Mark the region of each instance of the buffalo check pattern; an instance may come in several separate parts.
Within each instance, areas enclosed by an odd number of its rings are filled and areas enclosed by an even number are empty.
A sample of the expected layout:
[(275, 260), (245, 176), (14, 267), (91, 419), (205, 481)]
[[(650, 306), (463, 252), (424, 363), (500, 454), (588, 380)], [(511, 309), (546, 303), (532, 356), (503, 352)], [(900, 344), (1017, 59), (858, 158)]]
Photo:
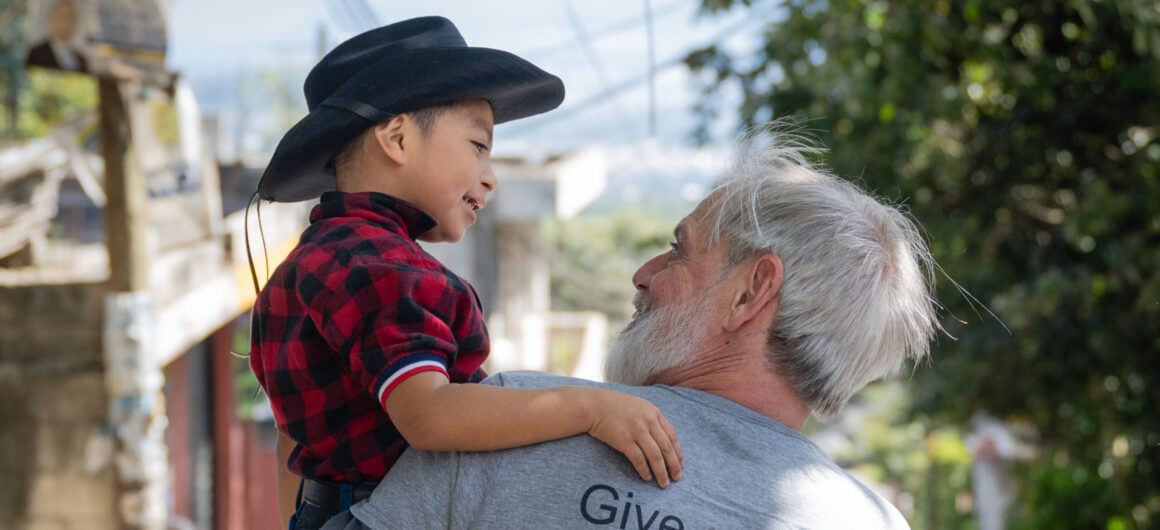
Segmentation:
[(278, 430), (297, 443), (288, 463), (290, 470), (306, 478), (355, 483), (380, 481), (407, 445), (389, 419), (384, 402), (391, 391), (409, 376), (426, 371), (444, 372), (453, 383), (477, 382), (486, 377), (480, 367), (488, 352), (489, 344), (480, 303), (473, 287), (420, 248), (415, 238), (435, 226), (435, 220), (411, 203), (383, 194), (327, 192), (311, 213), (309, 226), (288, 258), (277, 268), (257, 298), (253, 312), (250, 366), (270, 400)]

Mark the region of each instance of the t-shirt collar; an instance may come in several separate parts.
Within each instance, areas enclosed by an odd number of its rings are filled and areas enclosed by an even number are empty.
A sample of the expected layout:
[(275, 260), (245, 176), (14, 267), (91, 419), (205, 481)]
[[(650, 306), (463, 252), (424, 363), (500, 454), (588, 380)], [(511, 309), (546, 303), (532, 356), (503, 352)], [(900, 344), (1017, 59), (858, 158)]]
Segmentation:
[(436, 220), (413, 203), (382, 193), (372, 192), (348, 193), (336, 191), (322, 193), (318, 204), (310, 214), (310, 223), (326, 218), (339, 217), (360, 217), (377, 224), (396, 224), (406, 231), (410, 238), (415, 239), (437, 225)]

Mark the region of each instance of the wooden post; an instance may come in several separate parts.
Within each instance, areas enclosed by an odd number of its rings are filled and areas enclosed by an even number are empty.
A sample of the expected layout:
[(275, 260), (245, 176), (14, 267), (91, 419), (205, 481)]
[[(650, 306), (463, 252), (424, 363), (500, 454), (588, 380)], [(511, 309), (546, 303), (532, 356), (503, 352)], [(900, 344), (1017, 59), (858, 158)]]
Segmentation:
[(99, 80), (99, 98), (100, 135), (105, 171), (105, 182), (107, 201), (104, 217), (110, 269), (109, 287), (111, 291), (120, 292), (144, 291), (148, 289), (148, 275), (145, 242), (146, 189), (143, 175), (132, 157), (131, 134), (125, 105), (116, 79), (101, 76)]
[(167, 518), (164, 496), (168, 465), (164, 439), (165, 419), (164, 400), (161, 394), (163, 376), (152, 355), (152, 312), (148, 281), (148, 265), (145, 235), (147, 198), (145, 180), (133, 156), (130, 123), (117, 79), (103, 77), (99, 79), (100, 128), (107, 200), (105, 211), (105, 228), (110, 270), (109, 289), (105, 303), (103, 343), (105, 367), (105, 384), (109, 397), (110, 425), (114, 440), (117, 488), (115, 509), (122, 529), (163, 529)]

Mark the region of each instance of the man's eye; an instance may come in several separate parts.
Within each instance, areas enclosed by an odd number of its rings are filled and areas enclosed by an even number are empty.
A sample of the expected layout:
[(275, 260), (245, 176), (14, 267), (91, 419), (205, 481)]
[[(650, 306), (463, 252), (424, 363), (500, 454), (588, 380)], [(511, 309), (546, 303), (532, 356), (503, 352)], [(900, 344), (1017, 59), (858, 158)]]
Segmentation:
[(671, 251), (670, 252), (671, 255), (677, 255), (681, 252), (680, 251), (679, 245), (675, 242), (670, 242)]

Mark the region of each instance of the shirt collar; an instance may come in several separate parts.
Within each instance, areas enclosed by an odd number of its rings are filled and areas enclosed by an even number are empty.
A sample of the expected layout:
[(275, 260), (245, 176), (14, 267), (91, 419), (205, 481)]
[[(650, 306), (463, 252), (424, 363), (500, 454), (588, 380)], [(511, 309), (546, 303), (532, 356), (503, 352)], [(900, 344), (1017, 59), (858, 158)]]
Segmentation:
[(380, 225), (398, 225), (412, 239), (416, 239), (422, 234), (435, 227), (437, 223), (434, 218), (412, 203), (383, 193), (373, 192), (348, 193), (336, 191), (323, 193), (318, 204), (312, 211), (310, 217), (311, 224), (325, 218), (344, 217), (358, 217)]
[(60, 67), (67, 70), (76, 70), (78, 67), (75, 53), (65, 42), (59, 41), (54, 38), (50, 38), (49, 43)]

